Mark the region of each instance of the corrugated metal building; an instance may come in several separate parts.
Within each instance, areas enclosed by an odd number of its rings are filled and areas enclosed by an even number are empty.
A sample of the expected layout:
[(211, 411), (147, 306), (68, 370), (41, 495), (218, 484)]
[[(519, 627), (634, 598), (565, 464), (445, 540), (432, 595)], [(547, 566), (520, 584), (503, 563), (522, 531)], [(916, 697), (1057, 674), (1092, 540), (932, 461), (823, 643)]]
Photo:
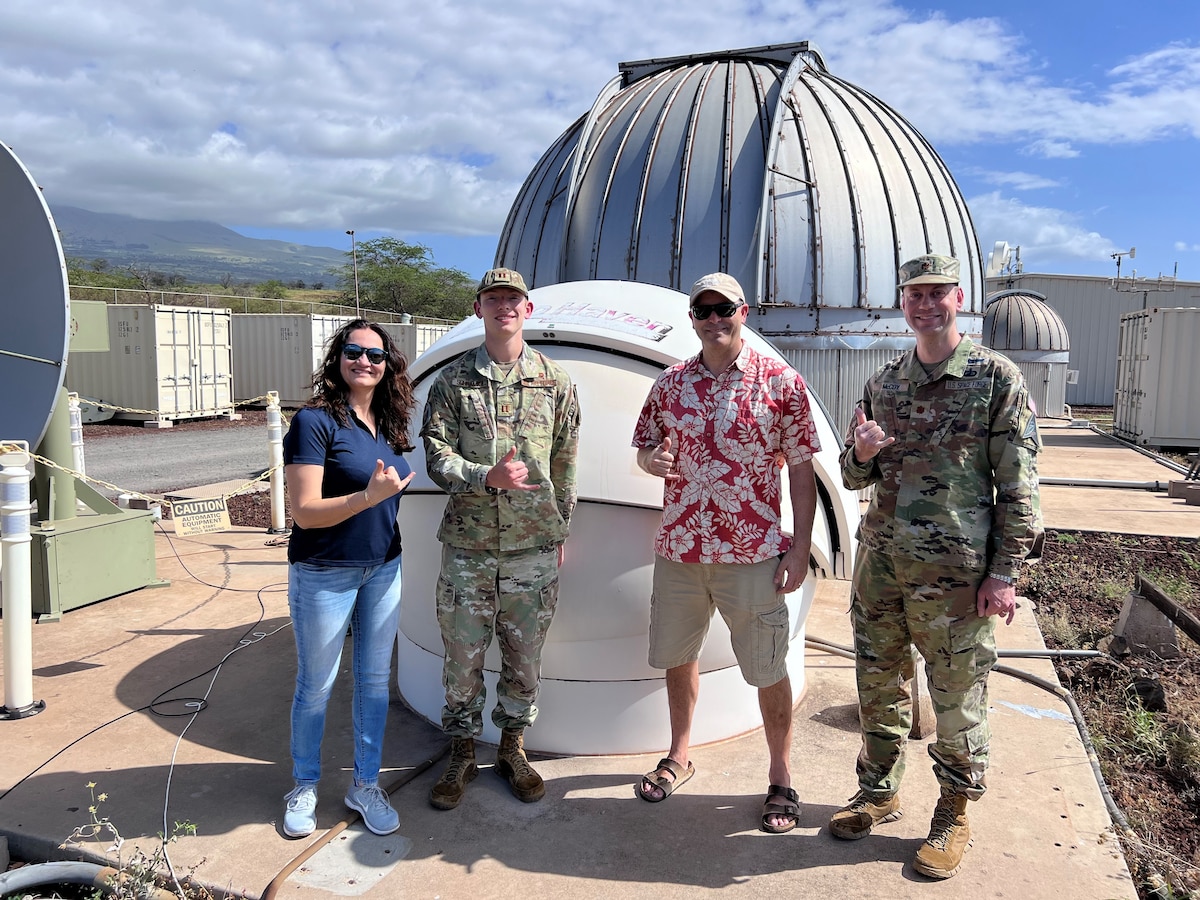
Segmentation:
[(807, 42), (624, 63), (587, 111), (551, 146), (529, 176), (512, 207), (498, 245), (496, 264), (518, 268), (534, 287), (570, 281), (610, 279), (649, 283), (687, 292), (698, 276), (720, 270), (735, 275), (748, 293), (752, 327), (770, 340), (823, 398), (839, 431), (846, 425), (868, 374), (914, 342), (897, 304), (896, 271), (902, 261), (931, 251), (958, 257), (966, 301), (959, 325), (967, 333), (980, 333), (983, 301), (982, 267), (976, 236), (965, 202), (942, 160), (915, 128), (881, 100), (830, 73), (817, 47)]
[(1200, 307), (1200, 282), (1167, 281), (1175, 290), (1168, 292), (1154, 289), (1161, 286), (1155, 281), (1142, 283), (1145, 289), (1134, 290), (1138, 283), (1123, 278), (1120, 291), (1113, 286), (1113, 279), (1095, 276), (1021, 273), (986, 279), (986, 286), (989, 292), (1011, 289), (1038, 293), (1046, 298), (1046, 302), (1061, 318), (1070, 336), (1069, 369), (1079, 371), (1077, 383), (1067, 385), (1065, 399), (1068, 404), (1078, 406), (1113, 406), (1116, 383), (1118, 340), (1121, 315), (1151, 307)]

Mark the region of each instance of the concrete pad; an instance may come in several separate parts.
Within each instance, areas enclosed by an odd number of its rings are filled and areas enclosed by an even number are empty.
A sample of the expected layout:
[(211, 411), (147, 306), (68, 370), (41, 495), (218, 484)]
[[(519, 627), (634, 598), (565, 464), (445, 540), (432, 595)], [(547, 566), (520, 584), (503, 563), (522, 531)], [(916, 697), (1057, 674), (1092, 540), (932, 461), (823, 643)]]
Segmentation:
[[(993, 765), (988, 796), (970, 809), (976, 844), (962, 873), (946, 884), (931, 883), (910, 869), (938, 793), (921, 740), (912, 744), (904, 794), (907, 816), (864, 841), (845, 844), (827, 835), (826, 820), (855, 791), (854, 762), (859, 743), (852, 661), (821, 652), (807, 652), (808, 690), (795, 711), (794, 782), (804, 804), (800, 828), (780, 837), (758, 831), (768, 758), (760, 732), (694, 750), (697, 777), (663, 804), (648, 804), (634, 797), (633, 785), (659, 756), (553, 758), (536, 763), (549, 784), (545, 801), (521, 805), (492, 771), (490, 748), (480, 750), (483, 770), (457, 811), (439, 812), (426, 803), (445, 742), (439, 730), (394, 701), (386, 738), (384, 782), (423, 768), (423, 773), (392, 796), (404, 824), (388, 842), (341, 824), (348, 817), (341, 801), (352, 762), (347, 678), (341, 678), (330, 706), (316, 836), (291, 842), (278, 831), (283, 796), (289, 788), (288, 714), (295, 664), (284, 591), (286, 550), (250, 528), (180, 539), (169, 532), (156, 538), (159, 573), (173, 582), (168, 590), (136, 592), (72, 611), (57, 624), (36, 626), (34, 637), (35, 695), (48, 705), (38, 717), (0, 724), (6, 751), (0, 758), (0, 829), (18, 856), (114, 860), (103, 841), (61, 852), (57, 845), (89, 819), (90, 781), (108, 797), (98, 808), (133, 846), (154, 847), (154, 835), (179, 820), (196, 824), (197, 833), (169, 845), (173, 865), (212, 887), (256, 898), (273, 889), (297, 897), (348, 896), (368, 885), (373, 897), (475, 898), (701, 896), (719, 888), (739, 895), (994, 896), (997, 884), (1027, 899), (1072, 896), (1136, 897), (1084, 752), (1064, 705), (1055, 696), (1013, 678), (992, 676)], [(811, 636), (849, 646), (848, 583), (822, 581), (808, 627)], [(1042, 647), (1030, 609), (1000, 633), (1007, 647)], [(332, 841), (282, 879), (291, 862), (328, 834)], [(1029, 659), (1020, 666), (1052, 680), (1049, 662)]]
[[(1136, 898), (1136, 894), (1070, 712), (1058, 697), (1018, 677), (996, 673), (990, 680), (992, 755), (988, 794), (969, 808), (975, 844), (960, 875), (939, 884), (914, 873), (910, 862), (925, 834), (938, 791), (922, 741), (911, 741), (903, 793), (905, 817), (859, 842), (841, 842), (828, 835), (827, 818), (855, 792), (854, 761), (860, 744), (852, 660), (810, 648), (806, 654), (807, 690), (794, 713), (793, 778), (803, 805), (800, 827), (785, 836), (758, 831), (768, 758), (761, 731), (693, 750), (697, 776), (663, 804), (647, 804), (634, 795), (634, 783), (662, 754), (535, 759), (549, 787), (542, 803), (520, 804), (492, 770), (492, 750), (481, 747), (482, 771), (457, 811), (437, 812), (426, 802), (446, 745), (441, 731), (394, 698), (386, 734), (384, 786), (407, 780), (392, 796), (403, 821), (399, 833), (380, 840), (353, 822), (341, 802), (352, 764), (348, 676), (337, 682), (327, 726), (316, 835), (288, 841), (277, 828), (289, 779), (288, 718), (296, 663), (286, 601), (286, 547), (254, 528), (180, 539), (167, 522), (154, 540), (158, 573), (171, 587), (138, 591), (65, 613), (60, 622), (34, 627), (34, 697), (47, 703), (44, 713), (0, 724), (0, 833), (18, 858), (82, 858), (115, 862), (105, 841), (59, 850), (71, 831), (89, 822), (90, 782), (107, 797), (97, 808), (126, 837), (125, 859), (134, 846), (155, 847), (155, 835), (179, 821), (195, 824), (197, 833), (168, 845), (174, 867), (219, 891), (254, 897), (326, 898), (364, 892), (378, 898), (614, 898), (793, 895), (903, 898), (907, 897)], [(1200, 536), (1200, 511), (1145, 490), (1057, 487), (1042, 492), (1048, 526)], [(1129, 480), (1162, 466), (1090, 432), (1044, 427), (1043, 473)], [(850, 646), (848, 582), (821, 581), (808, 623), (808, 636)], [(1042, 649), (1033, 612), (1024, 600), (1013, 625), (998, 629), (1003, 649)], [(1047, 659), (1005, 659), (1006, 666), (1055, 681)]]

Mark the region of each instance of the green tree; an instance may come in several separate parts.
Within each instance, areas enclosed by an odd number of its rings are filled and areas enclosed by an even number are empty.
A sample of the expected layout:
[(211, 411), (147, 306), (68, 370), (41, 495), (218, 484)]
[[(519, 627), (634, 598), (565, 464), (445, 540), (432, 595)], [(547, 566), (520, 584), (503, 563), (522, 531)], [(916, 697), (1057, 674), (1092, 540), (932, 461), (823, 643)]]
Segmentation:
[[(471, 314), (474, 300), (474, 280), (461, 270), (438, 267), (433, 262), (429, 248), (388, 237), (382, 237), (359, 243), (356, 248), (358, 288), (361, 305), (368, 308), (440, 318), (459, 320)], [(347, 251), (348, 262), (338, 273), (344, 297), (352, 304), (355, 294), (354, 256)]]
[(278, 279), (271, 279), (257, 285), (254, 289), (255, 295), (262, 298), (269, 298), (282, 299), (287, 297), (287, 287), (283, 282)]

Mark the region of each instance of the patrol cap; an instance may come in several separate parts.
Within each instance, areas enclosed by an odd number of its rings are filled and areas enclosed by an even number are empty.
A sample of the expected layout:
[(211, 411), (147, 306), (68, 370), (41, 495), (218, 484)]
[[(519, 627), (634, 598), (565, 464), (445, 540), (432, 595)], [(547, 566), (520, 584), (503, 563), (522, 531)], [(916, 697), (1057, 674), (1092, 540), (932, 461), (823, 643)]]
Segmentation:
[(707, 291), (715, 291), (734, 303), (744, 303), (745, 299), (743, 290), (738, 282), (733, 276), (719, 272), (706, 275), (697, 280), (691, 290), (689, 297), (689, 305), (694, 302), (699, 295)]
[(917, 284), (955, 284), (959, 282), (960, 268), (959, 261), (952, 257), (934, 254), (926, 254), (906, 262), (899, 268), (899, 288)]
[(506, 268), (496, 268), (485, 272), (476, 290), (477, 297), (485, 291), (490, 289), (503, 287), (517, 290), (527, 298), (528, 290), (521, 274), (514, 270)]

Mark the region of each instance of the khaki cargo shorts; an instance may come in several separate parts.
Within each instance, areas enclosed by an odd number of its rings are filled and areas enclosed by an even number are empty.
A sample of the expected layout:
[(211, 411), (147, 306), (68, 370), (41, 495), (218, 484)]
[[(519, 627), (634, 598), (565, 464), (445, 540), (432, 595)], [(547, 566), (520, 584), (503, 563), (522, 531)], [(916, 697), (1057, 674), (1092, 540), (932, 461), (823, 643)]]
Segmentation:
[(695, 661), (700, 655), (714, 610), (719, 611), (730, 631), (734, 653), (745, 682), (756, 687), (770, 687), (787, 676), (786, 657), (790, 633), (789, 612), (782, 594), (777, 592), (773, 581), (779, 560), (774, 557), (755, 564), (722, 564), (678, 563), (656, 555), (652, 584), (649, 665), (659, 669), (669, 669)]

